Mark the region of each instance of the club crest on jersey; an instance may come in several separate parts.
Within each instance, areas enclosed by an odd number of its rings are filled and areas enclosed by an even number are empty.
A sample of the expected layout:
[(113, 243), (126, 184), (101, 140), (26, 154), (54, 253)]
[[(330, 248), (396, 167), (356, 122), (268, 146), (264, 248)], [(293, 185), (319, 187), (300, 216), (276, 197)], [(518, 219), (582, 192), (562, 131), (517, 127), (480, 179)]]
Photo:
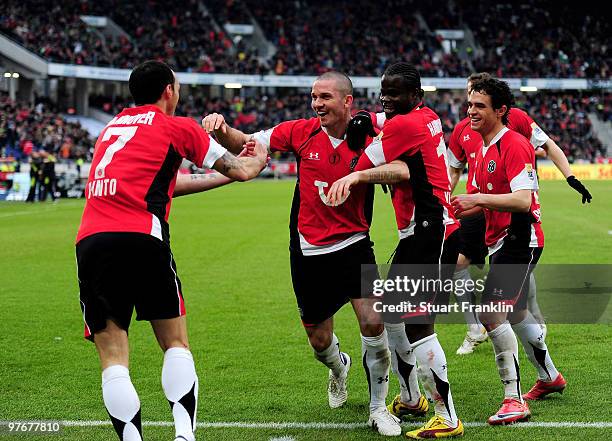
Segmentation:
[(492, 160), (488, 163), (487, 170), (489, 173), (493, 173), (494, 172), (496, 168), (496, 164), (494, 160)]
[(336, 152), (335, 152), (331, 155), (330, 155), (328, 160), (331, 165), (335, 165), (339, 163), (341, 158), (340, 159), (340, 155)]
[(315, 160), (319, 160), (319, 152), (310, 152), (306, 159)]

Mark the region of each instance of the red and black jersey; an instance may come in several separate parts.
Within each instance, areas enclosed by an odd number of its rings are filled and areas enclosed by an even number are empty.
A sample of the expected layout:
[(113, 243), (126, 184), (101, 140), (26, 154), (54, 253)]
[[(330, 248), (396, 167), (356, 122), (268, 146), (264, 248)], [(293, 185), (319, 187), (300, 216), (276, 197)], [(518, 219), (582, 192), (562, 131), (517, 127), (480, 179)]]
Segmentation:
[(401, 238), (413, 234), (415, 222), (442, 222), (446, 227), (446, 238), (460, 226), (453, 214), (450, 204), (450, 183), (441, 120), (431, 109), (419, 105), (409, 113), (395, 116), (385, 122), (382, 131), (365, 150), (365, 154), (360, 157), (355, 170), (363, 170), (381, 165), (399, 159), (407, 163), (410, 173), (410, 182), (394, 186), (392, 198)]
[(505, 194), (527, 189), (532, 191), (532, 201), (530, 211), (526, 213), (512, 212), (506, 212), (484, 209), (486, 224), (485, 242), (491, 254), (502, 246), (504, 238), (509, 235), (514, 236), (517, 244), (522, 244), (526, 247), (542, 247), (544, 243), (544, 237), (541, 225), (541, 212), (537, 194), (538, 184), (537, 175), (535, 169), (535, 154), (532, 146), (525, 137), (518, 133), (505, 127), (494, 138), (489, 145), (479, 150), (475, 162), (475, 183), (480, 192), (484, 194)]
[[(450, 138), (448, 156), (450, 166), (462, 170), (467, 162), (468, 168), (468, 174), (466, 186), (467, 193), (475, 193), (479, 191), (472, 185), (474, 174), (474, 161), (477, 153), (483, 144), (480, 134), (471, 129), (470, 118), (466, 117), (455, 126)], [(548, 137), (527, 113), (521, 109), (512, 107), (508, 114), (508, 128), (524, 136), (532, 145), (534, 149), (539, 147), (546, 143)]]
[(373, 186), (358, 186), (351, 190), (350, 196), (339, 206), (333, 207), (328, 204), (326, 190), (337, 180), (351, 173), (351, 162), (356, 160), (359, 155), (350, 150), (345, 140), (331, 137), (320, 124), (318, 118), (285, 121), (271, 129), (257, 133), (255, 136), (258, 141), (267, 146), (273, 151), (293, 152), (296, 156), (298, 164), (298, 178), (292, 206), (290, 227), (292, 248), (301, 250), (304, 255), (323, 254), (339, 250), (366, 237), (369, 230), (373, 200)]
[(183, 159), (187, 159), (199, 166), (209, 168), (227, 151), (217, 143), (191, 118), (168, 116), (153, 104), (124, 110), (110, 121), (100, 134), (95, 146), (94, 155), (85, 192), (86, 202), (76, 242), (90, 235), (102, 232), (133, 232), (149, 234), (169, 244), (169, 227), (167, 223), (178, 169)]

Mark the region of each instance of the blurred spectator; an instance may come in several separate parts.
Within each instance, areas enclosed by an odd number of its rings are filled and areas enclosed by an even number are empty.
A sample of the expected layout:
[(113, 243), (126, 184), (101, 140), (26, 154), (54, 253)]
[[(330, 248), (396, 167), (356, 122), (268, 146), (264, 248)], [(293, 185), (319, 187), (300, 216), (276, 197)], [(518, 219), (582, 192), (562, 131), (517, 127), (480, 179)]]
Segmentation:
[(90, 156), (93, 149), (94, 141), (79, 123), (66, 122), (48, 100), (39, 100), (34, 107), (24, 102), (16, 102), (10, 99), (7, 94), (0, 92), (0, 151), (3, 156), (12, 156), (18, 159), (25, 159), (35, 150), (42, 150), (65, 159), (86, 158)]

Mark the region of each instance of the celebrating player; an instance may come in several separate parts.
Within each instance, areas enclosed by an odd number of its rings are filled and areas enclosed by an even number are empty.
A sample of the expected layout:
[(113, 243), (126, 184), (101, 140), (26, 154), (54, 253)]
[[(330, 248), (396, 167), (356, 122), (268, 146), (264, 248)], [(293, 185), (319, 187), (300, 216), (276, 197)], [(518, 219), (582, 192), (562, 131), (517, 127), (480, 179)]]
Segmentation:
[[(342, 200), (360, 189), (362, 171), (396, 160), (404, 161), (409, 168), (410, 182), (394, 186), (392, 199), (401, 238), (393, 259), (393, 264), (407, 264), (423, 267), (426, 274), (410, 274), (417, 281), (421, 275), (436, 279), (451, 277), (458, 255), (458, 223), (452, 214), (450, 203), (450, 183), (447, 170), (446, 151), (440, 118), (422, 103), (423, 93), (418, 72), (412, 64), (396, 63), (386, 69), (381, 82), (381, 100), (386, 117), (383, 130), (367, 148), (355, 167), (355, 172), (333, 184), (328, 195), (332, 202)], [(405, 317), (406, 323), (405, 329), (412, 348), (409, 354), (400, 354), (399, 363), (413, 368), (416, 363), (426, 393), (435, 404), (435, 416), (422, 427), (405, 435), (412, 438), (436, 438), (463, 435), (463, 425), (456, 414), (448, 380), (446, 356), (434, 332), (435, 313), (425, 307)], [(420, 292), (410, 302), (418, 305), (423, 302), (433, 306), (444, 303), (444, 292)], [(405, 373), (409, 378), (405, 382), (407, 387), (416, 389), (415, 396), (419, 396), (415, 369), (406, 369)], [(399, 396), (390, 407), (397, 413), (420, 404), (400, 401)], [(443, 266), (452, 270), (449, 275), (441, 274)]]
[[(513, 107), (508, 112), (508, 128), (517, 132), (529, 140), (534, 149), (544, 149), (560, 171), (567, 179), (568, 184), (582, 195), (582, 202), (590, 202), (592, 198), (589, 192), (579, 180), (573, 176), (567, 159), (560, 148), (523, 110)], [(476, 153), (482, 146), (482, 139), (478, 133), (471, 129), (470, 118), (466, 117), (455, 126), (450, 139), (448, 153), (451, 186), (454, 190), (467, 163), (468, 175), (466, 185), (467, 194), (477, 192), (472, 183), (474, 174), (474, 164)], [(462, 218), (460, 232), (461, 246), (457, 269), (454, 277), (458, 279), (472, 280), (468, 269), (469, 264), (483, 264), (488, 250), (484, 243), (485, 223), (482, 211), (474, 215)], [(464, 341), (457, 350), (457, 354), (462, 355), (472, 353), (475, 347), (487, 339), (486, 331), (475, 315), (466, 308), (465, 313), (468, 329)], [(536, 318), (546, 334), (543, 317), (536, 299), (536, 291), (535, 278), (531, 274), (528, 301), (528, 308)], [(475, 73), (468, 78), (468, 91), (472, 82), (492, 77), (486, 73)], [(468, 290), (462, 300), (467, 303), (474, 304), (473, 292)]]
[(452, 203), (458, 214), (472, 210), (484, 209), (486, 224), (485, 241), (489, 251), (491, 268), (486, 280), (482, 303), (513, 307), (511, 311), (481, 312), (479, 317), (487, 330), (493, 344), (498, 370), (504, 387), (505, 397), (499, 411), (488, 419), (489, 425), (507, 424), (525, 420), (530, 417), (530, 410), (521, 394), (516, 333), (521, 341), (529, 359), (537, 370), (539, 379), (530, 393), (537, 393), (538, 397), (565, 389), (565, 381), (552, 362), (541, 329), (526, 307), (529, 276), (537, 263), (542, 252), (544, 241), (540, 220), (541, 213), (537, 195), (538, 184), (536, 175), (534, 150), (525, 137), (506, 127), (513, 96), (506, 82), (490, 78), (472, 82), (468, 102), (468, 113), (472, 129), (481, 135), (485, 145), (476, 154), (473, 183), (480, 192), (452, 197)]
[[(163, 353), (162, 387), (172, 409), (177, 441), (195, 441), (198, 380), (188, 342), (183, 294), (170, 247), (168, 217), (178, 169), (184, 157), (201, 167), (214, 168), (233, 180), (243, 181), (256, 177), (266, 164), (267, 152), (261, 144), (255, 145), (251, 157), (237, 158), (213, 140), (191, 118), (173, 117), (179, 98), (179, 82), (171, 69), (160, 61), (147, 61), (136, 67), (130, 75), (129, 88), (137, 107), (125, 109), (108, 123), (98, 138), (86, 190), (86, 202), (77, 238), (76, 250), (81, 307), (85, 323), (85, 337), (94, 342), (101, 362), (103, 400), (120, 441), (142, 441), (142, 435), (139, 397), (131, 381), (128, 366), (129, 356), (128, 331), (134, 307), (139, 320), (149, 320)], [(189, 186), (182, 177), (179, 192), (189, 192)], [(228, 180), (217, 180), (216, 184), (225, 184)]]
[[(297, 156), (299, 175), (292, 204), (290, 226), (290, 252), (292, 281), (302, 322), (316, 358), (329, 368), (328, 398), (331, 409), (342, 406), (347, 400), (347, 377), (351, 364), (350, 355), (340, 351), (339, 341), (333, 330), (333, 316), (349, 299), (359, 322), (362, 344), (362, 358), (370, 390), (370, 415), (368, 423), (381, 434), (389, 436), (401, 435), (399, 420), (391, 415), (385, 406), (387, 392), (390, 357), (386, 335), (379, 315), (374, 312), (371, 299), (362, 292), (361, 264), (375, 264), (369, 229), (373, 199), (373, 186), (362, 186), (354, 192), (349, 200), (330, 203), (324, 191), (329, 184), (349, 173), (351, 164), (361, 152), (351, 150), (344, 136), (351, 118), (352, 84), (347, 76), (338, 72), (328, 72), (316, 78), (311, 91), (312, 107), (318, 117), (284, 122), (271, 129), (254, 134), (254, 138), (274, 151), (292, 152)], [(222, 145), (237, 151), (252, 137), (228, 126), (221, 115), (213, 114), (204, 118), (203, 127), (215, 133)], [(363, 276), (366, 280), (364, 286), (379, 275), (374, 271)]]

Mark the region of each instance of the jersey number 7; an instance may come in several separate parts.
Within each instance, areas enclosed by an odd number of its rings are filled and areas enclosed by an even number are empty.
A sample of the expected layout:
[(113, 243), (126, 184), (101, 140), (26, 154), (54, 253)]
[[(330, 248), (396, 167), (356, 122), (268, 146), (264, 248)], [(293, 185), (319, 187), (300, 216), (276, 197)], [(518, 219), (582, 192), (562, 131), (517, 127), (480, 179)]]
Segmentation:
[(135, 134), (139, 126), (130, 126), (126, 127), (111, 127), (107, 128), (100, 142), (108, 141), (112, 136), (118, 136), (117, 140), (108, 146), (102, 158), (98, 164), (95, 171), (94, 179), (98, 179), (105, 178), (105, 170), (112, 160), (116, 152), (124, 148), (126, 144)]

